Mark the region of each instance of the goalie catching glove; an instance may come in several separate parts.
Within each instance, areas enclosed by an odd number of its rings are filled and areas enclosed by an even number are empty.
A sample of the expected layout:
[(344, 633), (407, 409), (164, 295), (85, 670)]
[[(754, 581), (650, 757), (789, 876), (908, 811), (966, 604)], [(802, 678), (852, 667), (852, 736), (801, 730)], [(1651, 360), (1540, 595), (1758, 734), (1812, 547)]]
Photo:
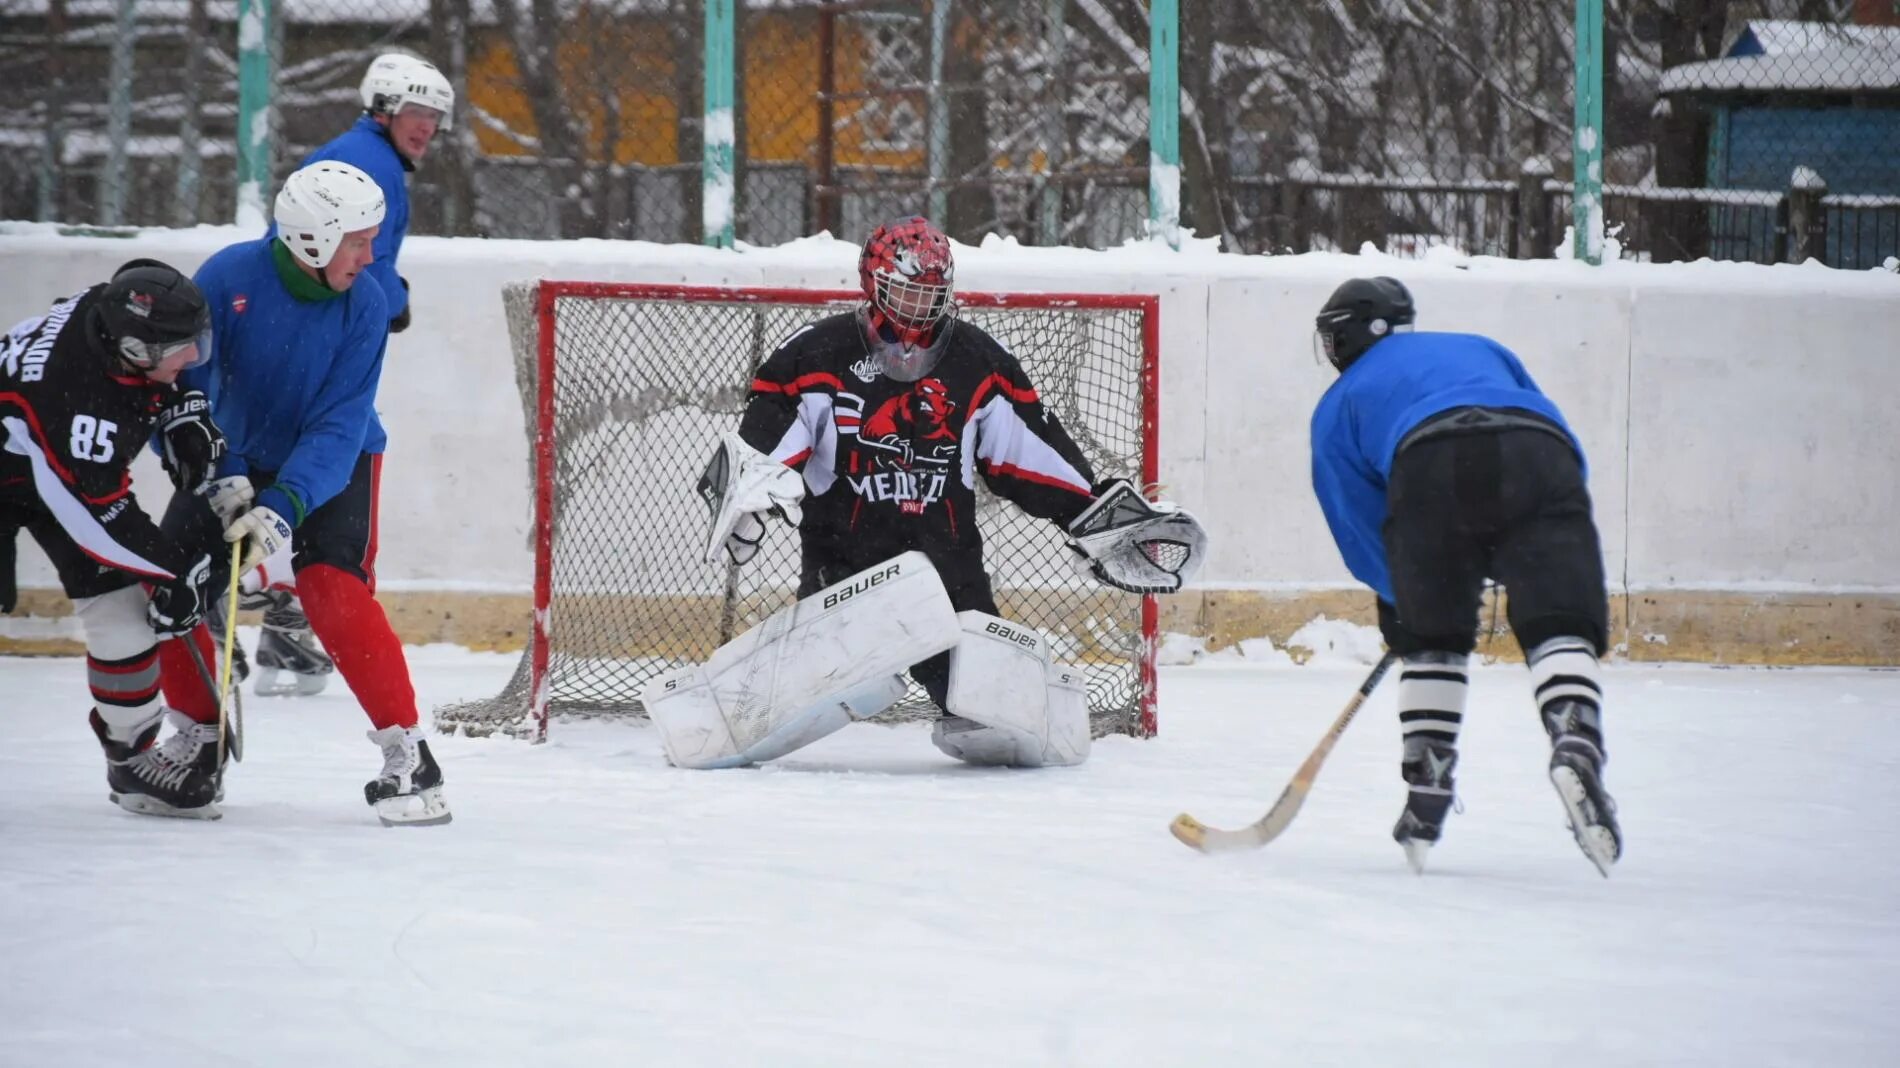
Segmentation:
[(804, 478), (793, 469), (752, 448), (735, 432), (726, 432), (713, 453), (696, 488), (711, 510), (711, 523), (705, 553), (706, 563), (716, 563), (722, 546), (734, 565), (743, 565), (755, 555), (765, 535), (765, 516), (776, 513), (796, 528), (802, 516), (800, 502), (805, 494)]
[(1126, 480), (1112, 482), (1068, 528), (1069, 545), (1083, 558), (1090, 573), (1102, 583), (1134, 594), (1176, 593), (1197, 574), (1205, 559), (1207, 548), (1206, 532), (1192, 515), (1169, 502), (1149, 502)]

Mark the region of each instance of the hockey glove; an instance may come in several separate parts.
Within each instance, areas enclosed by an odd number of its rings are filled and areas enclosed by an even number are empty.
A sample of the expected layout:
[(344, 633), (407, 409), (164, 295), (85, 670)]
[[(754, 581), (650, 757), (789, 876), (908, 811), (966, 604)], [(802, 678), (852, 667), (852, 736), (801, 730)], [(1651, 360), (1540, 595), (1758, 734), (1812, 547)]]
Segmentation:
[(156, 424), (159, 430), (162, 462), (175, 487), (182, 492), (199, 493), (208, 481), (226, 450), (225, 438), (212, 420), (210, 403), (203, 392), (193, 389), (181, 389), (159, 415)]
[(211, 557), (207, 554), (202, 556), (173, 580), (150, 587), (147, 608), (148, 622), (160, 639), (178, 637), (189, 633), (202, 619), (206, 605), (206, 590), (211, 570)]
[(1068, 528), (1070, 547), (1081, 556), (1089, 573), (1104, 584), (1132, 593), (1149, 594), (1177, 592), (1198, 573), (1207, 552), (1206, 534), (1196, 518), (1170, 502), (1148, 502), (1127, 481), (1117, 481), (1110, 484)]
[(227, 542), (242, 541), (244, 546), (238, 569), (240, 575), (249, 573), (292, 542), (292, 529), (291, 524), (269, 507), (256, 507), (240, 516), (226, 528), (223, 539)]
[(802, 517), (801, 502), (806, 490), (801, 474), (751, 447), (735, 432), (727, 432), (717, 446), (696, 487), (712, 512), (704, 560), (715, 564), (722, 547), (733, 564), (744, 564), (756, 553), (765, 533), (765, 516), (776, 513), (796, 528)]
[(255, 498), (255, 491), (247, 476), (240, 475), (215, 479), (206, 484), (201, 493), (224, 527), (229, 528), (234, 521), (251, 507)]
[[(402, 311), (391, 319), (389, 325), (389, 333), (393, 334), (402, 332), (408, 328), (411, 322), (411, 306), (406, 302)], [(405, 279), (399, 276), (399, 281), (407, 294), (410, 286)]]

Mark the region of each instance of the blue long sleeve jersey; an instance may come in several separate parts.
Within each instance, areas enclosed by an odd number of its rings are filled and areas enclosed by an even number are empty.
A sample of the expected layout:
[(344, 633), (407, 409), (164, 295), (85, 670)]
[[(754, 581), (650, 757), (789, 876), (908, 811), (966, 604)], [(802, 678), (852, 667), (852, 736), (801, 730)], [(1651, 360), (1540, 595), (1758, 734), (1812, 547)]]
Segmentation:
[(361, 452), (381, 452), (386, 442), (372, 408), (383, 362), (389, 317), (382, 293), (372, 276), (361, 273), (347, 291), (330, 294), (302, 278), (295, 290), (284, 273), (298, 270), (273, 238), (231, 244), (212, 256), (194, 276), (210, 308), (215, 341), (212, 359), (181, 376), (186, 385), (205, 391), (229, 446), (218, 475), (269, 473), (275, 480), (267, 487), (260, 484), (257, 502), (296, 524), (346, 487)]
[(348, 130), (315, 150), (302, 162), (301, 167), (327, 160), (347, 163), (365, 171), (377, 184), (385, 196), (385, 215), (372, 246), (374, 261), (366, 272), (376, 279), (384, 295), (390, 318), (400, 315), (407, 307), (409, 294), (398, 278), (397, 261), (409, 225), (410, 209), (406, 177), (408, 167), (380, 124), (365, 113)]
[(1312, 481), (1318, 500), (1348, 570), (1390, 604), (1395, 599), (1381, 535), (1387, 512), (1387, 487), (1393, 458), (1404, 435), (1432, 416), (1450, 409), (1471, 406), (1519, 409), (1553, 420), (1576, 445), (1575, 434), (1512, 352), (1487, 337), (1454, 333), (1416, 332), (1395, 334), (1375, 344), (1345, 370), (1321, 398), (1311, 422)]

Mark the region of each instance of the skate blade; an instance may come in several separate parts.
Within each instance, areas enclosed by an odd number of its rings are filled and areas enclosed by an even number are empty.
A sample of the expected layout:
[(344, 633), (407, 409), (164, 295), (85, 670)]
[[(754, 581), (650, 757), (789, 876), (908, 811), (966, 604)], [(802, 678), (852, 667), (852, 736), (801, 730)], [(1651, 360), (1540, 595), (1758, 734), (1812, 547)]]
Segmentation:
[(1420, 875), (1424, 873), (1426, 862), (1432, 843), (1421, 839), (1410, 839), (1402, 843), (1407, 862), (1414, 874)]
[(290, 697), (313, 696), (321, 693), (327, 685), (328, 674), (304, 675), (273, 668), (260, 668), (257, 679), (253, 686), (253, 693), (260, 697)]
[(1577, 773), (1569, 767), (1557, 767), (1550, 770), (1550, 777), (1566, 810), (1573, 836), (1582, 852), (1604, 878), (1608, 878), (1619, 854), (1616, 838), (1606, 828), (1590, 823), (1585, 816), (1587, 794)]
[(215, 802), (195, 808), (178, 808), (150, 796), (111, 792), (108, 799), (126, 811), (142, 815), (172, 818), (209, 821), (221, 819), (222, 815)]
[(443, 798), (439, 787), (433, 787), (418, 793), (383, 799), (372, 803), (378, 817), (384, 827), (444, 825), (452, 821), (452, 814)]

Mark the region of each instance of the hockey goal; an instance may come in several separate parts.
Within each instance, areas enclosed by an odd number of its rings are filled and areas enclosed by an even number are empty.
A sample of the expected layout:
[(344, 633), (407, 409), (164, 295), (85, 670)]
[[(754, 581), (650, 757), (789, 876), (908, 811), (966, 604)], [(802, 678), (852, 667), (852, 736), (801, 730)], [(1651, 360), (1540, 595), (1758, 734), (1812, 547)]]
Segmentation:
[[(856, 306), (857, 292), (542, 281), (509, 285), (504, 297), (517, 378), (531, 435), (535, 607), (527, 648), (511, 681), (496, 698), (436, 708), (439, 730), (545, 738), (549, 716), (642, 716), (637, 691), (653, 675), (698, 661), (793, 598), (798, 578), (796, 531), (774, 520), (759, 554), (743, 568), (706, 564), (702, 555), (709, 516), (694, 486), (721, 433), (736, 426), (755, 370), (783, 338), (810, 320)], [(989, 332), (1012, 351), (1101, 478), (1122, 477), (1146, 486), (1156, 478), (1158, 299), (1142, 295), (960, 293), (960, 318)], [(1153, 734), (1155, 599), (1108, 590), (1079, 573), (1058, 529), (989, 494), (978, 481), (978, 518), (1000, 611), (1050, 634), (1058, 660), (1086, 666), (1094, 732)], [(934, 707), (917, 686), (886, 718), (915, 718)]]

